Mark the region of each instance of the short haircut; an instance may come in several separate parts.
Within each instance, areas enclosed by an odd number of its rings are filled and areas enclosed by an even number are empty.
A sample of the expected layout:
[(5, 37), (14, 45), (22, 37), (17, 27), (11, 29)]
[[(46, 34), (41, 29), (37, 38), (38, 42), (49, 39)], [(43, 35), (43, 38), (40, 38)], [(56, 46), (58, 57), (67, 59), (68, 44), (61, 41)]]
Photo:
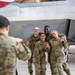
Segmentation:
[(40, 35), (45, 34), (44, 32), (40, 32)]
[(49, 28), (48, 29), (51, 33), (51, 29), (50, 26), (46, 25), (45, 27), (44, 25), (44, 30), (45, 32), (45, 28)]
[(40, 30), (40, 28), (38, 27), (34, 27), (34, 29)]
[(5, 17), (1, 15), (0, 16), (0, 28), (3, 28), (9, 26), (7, 25), (11, 25), (10, 24), (9, 20)]
[(51, 27), (47, 25), (45, 26), (44, 27), (44, 28), (49, 27), (49, 28)]

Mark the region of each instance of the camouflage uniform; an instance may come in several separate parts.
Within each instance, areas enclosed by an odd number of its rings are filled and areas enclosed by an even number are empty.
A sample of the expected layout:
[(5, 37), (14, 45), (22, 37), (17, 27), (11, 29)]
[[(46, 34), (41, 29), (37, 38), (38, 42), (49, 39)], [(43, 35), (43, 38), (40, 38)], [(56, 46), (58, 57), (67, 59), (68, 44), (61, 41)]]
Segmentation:
[(63, 49), (62, 51), (63, 43), (58, 44), (60, 43), (56, 43), (59, 41), (54, 38), (50, 40), (51, 50), (50, 57), (51, 69), (52, 75), (63, 75), (63, 67), (62, 66), (64, 61), (64, 57), (65, 55)]
[[(71, 75), (70, 70), (66, 61), (64, 61), (63, 66), (62, 64), (64, 71), (65, 71), (67, 75)], [(50, 32), (49, 36), (46, 37), (46, 41), (50, 42), (48, 41), (53, 38)], [(66, 36), (63, 34), (58, 34), (58, 36), (62, 39)], [(50, 63), (50, 51), (48, 54), (48, 62)], [(64, 46), (65, 50), (68, 46), (66, 43)], [(50, 64), (50, 65), (51, 65), (52, 64)]]
[(17, 40), (15, 38), (7, 36), (7, 35), (0, 33), (0, 75), (16, 75), (16, 65), (17, 57), (19, 58), (17, 59), (25, 60), (29, 59), (31, 57), (31, 53), (29, 49), (22, 43), (21, 42), (17, 42)]
[(28, 61), (28, 70), (30, 74), (31, 75), (32, 75), (33, 71), (32, 66), (33, 60), (33, 56), (35, 43), (39, 41), (40, 40), (40, 36), (39, 35), (36, 37), (33, 36), (35, 35), (31, 35), (28, 39), (30, 42), (29, 48), (31, 49), (32, 56), (31, 57)]
[[(71, 75), (69, 67), (67, 63), (66, 57), (65, 60), (63, 63), (63, 65), (62, 65), (64, 70), (67, 75)], [(64, 50), (69, 50), (68, 49), (69, 46), (68, 43), (65, 43), (64, 46)], [(66, 51), (64, 51), (64, 52), (65, 52)]]
[(48, 53), (50, 49), (46, 49), (45, 51), (45, 47), (44, 49), (45, 45), (46, 42), (42, 43), (41, 41), (38, 41), (35, 46), (34, 51), (33, 58), (34, 56), (33, 62), (34, 60), (35, 70), (35, 75), (46, 75), (46, 63), (47, 65), (45, 53), (47, 51)]
[(63, 66), (63, 68), (67, 75), (71, 75), (69, 67), (67, 63), (68, 62), (64, 62), (62, 66)]

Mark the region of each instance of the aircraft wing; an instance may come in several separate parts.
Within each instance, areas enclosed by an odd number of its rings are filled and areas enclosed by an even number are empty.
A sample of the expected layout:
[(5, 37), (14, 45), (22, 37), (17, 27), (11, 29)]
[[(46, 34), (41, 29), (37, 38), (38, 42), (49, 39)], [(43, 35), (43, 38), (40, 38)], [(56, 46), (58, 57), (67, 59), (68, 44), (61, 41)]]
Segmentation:
[(12, 21), (18, 21), (27, 20), (25, 21), (29, 20), (27, 21), (32, 20), (43, 20), (58, 19), (75, 19), (75, 4), (71, 1), (70, 3), (69, 0), (65, 0), (67, 1), (61, 1), (47, 2), (32, 3), (16, 3), (14, 2), (10, 4), (3, 8), (0, 8), (0, 15), (3, 15), (9, 18), (11, 22)]

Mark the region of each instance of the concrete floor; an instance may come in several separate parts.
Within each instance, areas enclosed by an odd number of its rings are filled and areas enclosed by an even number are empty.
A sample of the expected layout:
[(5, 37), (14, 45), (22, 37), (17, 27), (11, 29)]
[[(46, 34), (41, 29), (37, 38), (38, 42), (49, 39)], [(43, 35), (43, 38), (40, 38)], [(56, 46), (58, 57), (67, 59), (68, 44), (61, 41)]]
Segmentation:
[[(71, 74), (74, 75), (75, 75), (75, 49), (74, 45), (72, 46), (70, 46), (70, 51), (68, 64), (71, 71)], [(18, 60), (17, 65), (18, 75), (29, 75), (27, 65), (27, 61), (24, 61)], [(47, 65), (47, 68), (46, 75), (51, 75), (50, 67), (48, 63)], [(35, 75), (34, 65), (33, 64), (34, 75)], [(66, 75), (65, 72), (64, 75)]]

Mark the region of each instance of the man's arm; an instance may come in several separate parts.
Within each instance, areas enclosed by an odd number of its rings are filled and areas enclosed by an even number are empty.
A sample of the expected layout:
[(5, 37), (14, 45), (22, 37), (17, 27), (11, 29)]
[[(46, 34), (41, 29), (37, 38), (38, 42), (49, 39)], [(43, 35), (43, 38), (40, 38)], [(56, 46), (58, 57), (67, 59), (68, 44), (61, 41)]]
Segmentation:
[(16, 47), (16, 49), (17, 57), (21, 60), (26, 60), (30, 59), (31, 55), (31, 51), (30, 50), (23, 42), (19, 42)]

